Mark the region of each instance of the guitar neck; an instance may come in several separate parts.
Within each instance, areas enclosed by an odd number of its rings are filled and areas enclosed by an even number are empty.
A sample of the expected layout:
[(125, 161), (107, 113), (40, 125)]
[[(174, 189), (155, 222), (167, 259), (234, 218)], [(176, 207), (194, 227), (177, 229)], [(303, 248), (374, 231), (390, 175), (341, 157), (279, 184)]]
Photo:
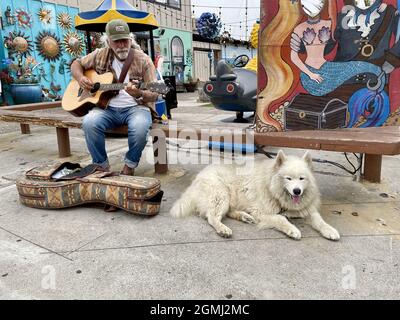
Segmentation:
[(124, 87), (128, 85), (128, 83), (112, 83), (110, 84), (101, 84), (99, 90), (104, 91), (112, 91), (116, 90), (118, 91), (124, 89)]
[[(140, 82), (138, 83), (140, 84), (136, 85), (139, 89), (144, 90), (148, 90), (162, 94), (166, 94), (169, 90), (167, 86), (163, 83), (153, 82)], [(101, 91), (119, 91), (125, 89), (123, 88), (129, 84), (127, 83), (112, 83), (108, 84), (102, 83), (97, 82), (96, 84), (95, 82), (92, 92)]]

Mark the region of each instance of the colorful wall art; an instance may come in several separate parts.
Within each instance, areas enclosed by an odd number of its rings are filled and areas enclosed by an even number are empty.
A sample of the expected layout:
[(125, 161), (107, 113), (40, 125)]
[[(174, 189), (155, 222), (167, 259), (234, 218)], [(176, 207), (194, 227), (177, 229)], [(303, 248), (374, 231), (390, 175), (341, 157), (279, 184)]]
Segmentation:
[(68, 64), (72, 59), (85, 54), (86, 50), (84, 41), (85, 37), (82, 32), (75, 30), (72, 19), (80, 11), (77, 7), (47, 2), (39, 0), (0, 0), (0, 9), (3, 14), (3, 28), (0, 32), (1, 41), (5, 45), (0, 47), (0, 55), (2, 62), (5, 58), (10, 63), (17, 63), (20, 59), (24, 65), (26, 59), (30, 59), (37, 64), (32, 71), (39, 81), (43, 89), (50, 91), (49, 99), (53, 99), (63, 92), (71, 79)]
[(261, 22), (259, 38), (258, 101), (256, 120), (258, 132), (274, 131), (377, 127), (389, 125), (400, 125), (400, 18), (397, 0), (261, 0)]

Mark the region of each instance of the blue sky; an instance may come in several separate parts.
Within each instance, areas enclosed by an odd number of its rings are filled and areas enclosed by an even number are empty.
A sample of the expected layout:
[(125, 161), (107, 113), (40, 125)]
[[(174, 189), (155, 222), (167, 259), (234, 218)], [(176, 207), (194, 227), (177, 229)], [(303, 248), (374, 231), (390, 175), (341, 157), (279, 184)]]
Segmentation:
[[(245, 12), (246, 0), (192, 0), (192, 5), (194, 5), (195, 15), (198, 19), (203, 12), (212, 12), (219, 14), (220, 9), (215, 7), (222, 6), (221, 15), (221, 22), (226, 23), (225, 27), (232, 35), (236, 39), (247, 40), (253, 25), (260, 15), (260, 0), (247, 0), (248, 4), (248, 30), (246, 35)], [(223, 25), (222, 31), (224, 29)]]

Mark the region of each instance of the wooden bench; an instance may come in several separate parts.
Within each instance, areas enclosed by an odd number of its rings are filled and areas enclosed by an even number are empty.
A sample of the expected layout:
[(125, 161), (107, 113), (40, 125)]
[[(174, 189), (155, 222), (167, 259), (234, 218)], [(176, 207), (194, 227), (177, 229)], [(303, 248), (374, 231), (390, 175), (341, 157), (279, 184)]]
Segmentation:
[[(381, 179), (382, 155), (400, 155), (400, 127), (381, 127), (383, 128), (349, 129), (314, 131), (301, 131), (270, 133), (255, 133), (239, 129), (242, 143), (247, 143), (250, 136), (256, 145), (282, 147), (344, 152), (360, 153), (365, 154), (363, 176), (365, 180), (379, 183)], [(29, 125), (42, 125), (56, 127), (59, 156), (66, 157), (70, 155), (69, 128), (81, 128), (82, 118), (76, 118), (67, 114), (60, 115), (43, 112), (43, 108), (60, 108), (60, 102), (51, 103), (5, 107), (0, 108), (0, 120), (21, 123), (21, 133), (30, 133)], [(190, 123), (190, 126), (166, 126), (155, 124), (152, 131), (153, 141), (153, 146), (157, 144), (157, 148), (154, 148), (155, 162), (155, 173), (166, 173), (168, 169), (167, 156), (166, 138), (190, 135), (193, 139), (193, 134), (198, 140), (215, 141), (226, 141), (224, 132), (226, 123), (223, 128), (216, 124), (211, 124), (204, 129), (204, 123)], [(119, 131), (124, 132), (124, 128)]]
[[(82, 125), (82, 118), (74, 117), (66, 113), (62, 114), (47, 113), (43, 110), (61, 108), (61, 102), (52, 102), (50, 103), (44, 103), (32, 104), (4, 107), (0, 109), (0, 120), (7, 122), (13, 122), (20, 123), (21, 133), (24, 134), (30, 134), (30, 125), (35, 125), (55, 127), (56, 131), (59, 158), (69, 157), (71, 153), (69, 133), (69, 128), (81, 129)], [(165, 137), (158, 137), (153, 137), (153, 145), (157, 144), (160, 147), (154, 150), (154, 156), (158, 160), (160, 151), (165, 152), (165, 161), (155, 163), (155, 172), (161, 174), (168, 172), (168, 167), (166, 161), (166, 142)]]

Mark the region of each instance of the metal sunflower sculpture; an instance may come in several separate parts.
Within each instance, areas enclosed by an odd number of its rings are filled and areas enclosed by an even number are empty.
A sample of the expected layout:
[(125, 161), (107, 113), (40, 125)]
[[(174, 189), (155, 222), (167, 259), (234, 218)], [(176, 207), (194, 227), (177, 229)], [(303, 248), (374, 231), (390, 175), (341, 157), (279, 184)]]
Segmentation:
[(41, 8), (40, 8), (38, 13), (39, 19), (42, 23), (46, 24), (50, 24), (52, 19), (51, 12), (52, 12), (51, 9)]
[(59, 59), (62, 54), (62, 50), (59, 39), (55, 34), (48, 31), (43, 31), (38, 34), (38, 35), (35, 42), (37, 50), (38, 50), (40, 55), (45, 59), (51, 62), (51, 61), (55, 61)]
[(32, 15), (26, 11), (22, 9), (17, 9), (15, 12), (15, 17), (19, 26), (25, 28), (30, 28), (32, 25)]
[(19, 54), (25, 57), (30, 55), (33, 48), (32, 42), (30, 39), (30, 37), (23, 32), (21, 31), (14, 31), (9, 33), (9, 35), (4, 37), (4, 44), (5, 48), (7, 48), (9, 56), (12, 56), (16, 54)]
[(72, 25), (72, 20), (71, 16), (67, 13), (66, 12), (62, 12), (57, 15), (57, 21), (60, 26), (64, 29), (67, 30), (71, 29)]
[(81, 55), (83, 51), (84, 47), (82, 38), (81, 38), (77, 32), (69, 32), (65, 34), (63, 42), (64, 47), (67, 52), (72, 56), (77, 57)]

